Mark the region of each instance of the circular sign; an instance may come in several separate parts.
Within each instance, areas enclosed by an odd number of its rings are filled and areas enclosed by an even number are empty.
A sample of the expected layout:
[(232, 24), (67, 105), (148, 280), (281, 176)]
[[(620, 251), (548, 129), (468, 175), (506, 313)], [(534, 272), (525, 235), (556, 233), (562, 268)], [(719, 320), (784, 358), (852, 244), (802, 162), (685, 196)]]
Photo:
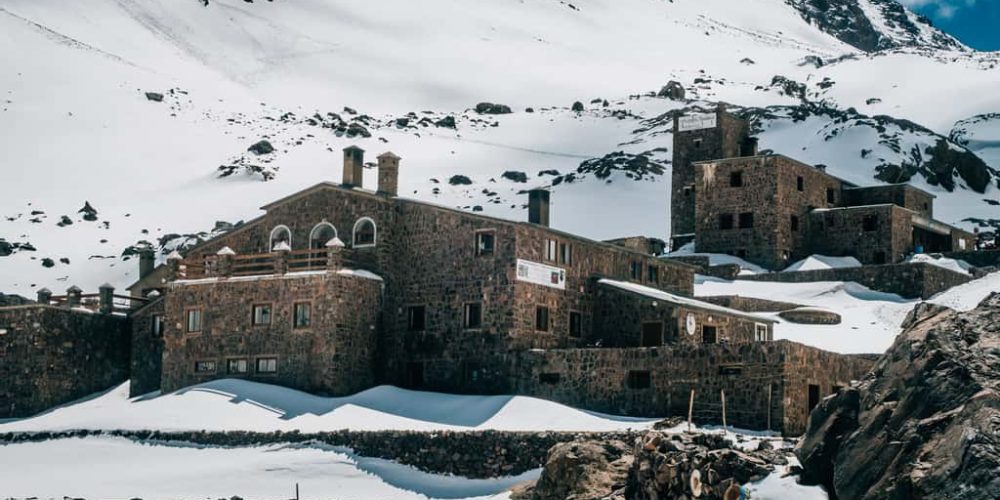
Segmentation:
[(692, 313), (688, 313), (686, 317), (686, 330), (689, 335), (694, 335), (696, 330), (696, 318)]

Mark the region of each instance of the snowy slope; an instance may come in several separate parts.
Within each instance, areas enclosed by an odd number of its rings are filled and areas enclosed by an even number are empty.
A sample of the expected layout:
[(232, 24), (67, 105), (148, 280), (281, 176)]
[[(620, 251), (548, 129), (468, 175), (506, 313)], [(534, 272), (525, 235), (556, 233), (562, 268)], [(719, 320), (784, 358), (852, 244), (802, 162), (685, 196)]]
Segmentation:
[[(91, 0), (75, 2), (8, 0), (0, 8), (0, 58), (9, 71), (0, 73), (0, 144), (4, 151), (0, 193), (0, 256), (0, 289), (30, 296), (42, 285), (59, 292), (74, 283), (90, 291), (105, 281), (121, 287), (136, 279), (136, 262), (122, 260), (123, 250), (143, 240), (158, 245), (176, 234), (208, 234), (219, 221), (235, 222), (259, 215), (258, 206), (322, 180), (339, 180), (340, 148), (356, 143), (374, 155), (390, 149), (402, 156), (401, 192), (410, 197), (523, 221), (522, 188), (554, 182), (544, 170), (573, 173), (583, 161), (616, 152), (648, 155), (666, 168), (636, 181), (617, 171), (606, 179), (587, 173), (554, 187), (553, 226), (599, 239), (635, 234), (667, 237), (670, 134), (660, 117), (688, 106), (711, 106), (719, 100), (748, 108), (801, 105), (802, 100), (771, 85), (776, 74), (806, 85), (811, 99), (841, 110), (853, 107), (869, 116), (882, 113), (919, 122), (932, 134), (948, 137), (956, 123), (1000, 108), (1000, 95), (986, 90), (1000, 80), (995, 55), (937, 45), (930, 31), (889, 52), (864, 53), (807, 21), (785, 0), (583, 0), (572, 4), (551, 0), (461, 2), (456, 0), (350, 2), (345, 0), (313, 0), (246, 3), (238, 0), (156, 2), (152, 0)], [(762, 147), (830, 166), (832, 173), (870, 184), (878, 165), (906, 162), (912, 149), (934, 144), (934, 135), (902, 132), (898, 151), (880, 144), (871, 126), (859, 125), (833, 139), (824, 138), (834, 118), (818, 116), (799, 122), (783, 117), (763, 123)], [(913, 181), (939, 195), (938, 213), (947, 222), (1000, 219), (993, 183), (980, 195), (959, 181), (952, 193), (917, 176)], [(648, 96), (672, 78), (684, 83), (693, 102), (683, 103)], [(253, 165), (275, 176), (270, 182), (243, 172), (219, 179), (218, 166)], [(510, 115), (481, 116), (469, 110), (479, 101), (501, 102), (514, 110)], [(263, 137), (275, 144), (276, 152), (260, 157), (245, 150)], [(457, 129), (417, 124), (454, 115)], [(457, 173), (472, 178), (472, 186), (450, 186), (446, 180)], [(98, 212), (96, 221), (86, 221), (78, 211), (88, 201)], [(500, 177), (508, 169), (528, 174), (528, 184)], [(347, 126), (363, 127), (372, 137), (349, 137)], [(163, 102), (147, 101), (144, 92), (165, 93)], [(582, 114), (568, 110), (577, 99), (587, 106)], [(891, 22), (871, 22), (891, 35)], [(394, 121), (414, 112), (405, 128)], [(868, 158), (859, 158), (861, 149), (875, 150)], [(1000, 157), (983, 154), (996, 168)], [(969, 143), (976, 153), (990, 149)], [(67, 215), (73, 225), (58, 224)]]

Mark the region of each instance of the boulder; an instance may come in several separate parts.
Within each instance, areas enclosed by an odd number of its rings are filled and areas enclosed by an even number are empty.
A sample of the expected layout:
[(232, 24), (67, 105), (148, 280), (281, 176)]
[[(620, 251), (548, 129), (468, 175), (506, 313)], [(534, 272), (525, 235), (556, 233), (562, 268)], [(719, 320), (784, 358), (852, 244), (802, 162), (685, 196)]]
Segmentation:
[(273, 152), (274, 148), (270, 142), (266, 140), (261, 140), (249, 147), (247, 150), (257, 155), (269, 154)]
[(812, 411), (805, 436), (795, 451), (804, 467), (804, 477), (822, 484), (841, 498), (861, 499), (902, 498), (961, 498), (965, 500), (992, 499), (1000, 487), (1000, 412), (1000, 293), (995, 293), (970, 312), (958, 312), (936, 306), (918, 305), (904, 322), (905, 330), (861, 383), (826, 399)]
[(670, 81), (660, 89), (657, 95), (659, 97), (668, 98), (672, 100), (684, 100), (686, 91), (683, 85), (677, 81)]
[(508, 114), (513, 112), (510, 107), (506, 105), (487, 102), (481, 102), (476, 105), (475, 111), (480, 114)]
[(522, 495), (521, 499), (544, 500), (581, 500), (622, 498), (618, 492), (623, 489), (632, 463), (631, 448), (621, 441), (612, 440), (607, 442), (587, 441), (576, 441), (558, 444), (550, 449), (542, 474), (532, 490)]
[(156, 102), (162, 102), (163, 100), (164, 95), (161, 93), (151, 92), (147, 92), (146, 91), (145, 96), (148, 100)]

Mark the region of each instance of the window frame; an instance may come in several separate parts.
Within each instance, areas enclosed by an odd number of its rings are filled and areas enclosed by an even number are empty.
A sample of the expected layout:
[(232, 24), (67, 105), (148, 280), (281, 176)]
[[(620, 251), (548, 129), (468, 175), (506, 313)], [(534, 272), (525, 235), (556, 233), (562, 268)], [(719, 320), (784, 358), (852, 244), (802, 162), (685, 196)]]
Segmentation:
[(275, 241), (275, 237), (276, 233), (283, 230), (287, 234), (287, 238), (286, 242), (289, 247), (293, 249), (292, 236), (292, 232), (288, 226), (283, 224), (279, 224), (273, 228), (269, 234), (269, 238), (268, 240), (269, 244), (267, 252), (273, 252), (276, 245)]
[[(422, 304), (406, 305), (407, 331), (410, 332), (422, 332), (426, 331), (426, 305)], [(422, 311), (420, 323), (421, 323), (420, 328), (414, 328), (414, 311), (418, 309)], [(464, 324), (464, 317), (463, 322)]]
[[(316, 250), (325, 249), (328, 242), (334, 238), (338, 238), (339, 234), (337, 228), (331, 223), (325, 220), (316, 224), (311, 230), (309, 234), (309, 249)], [(333, 232), (333, 237), (326, 241), (318, 242), (318, 246), (315, 246), (317, 231), (324, 227), (329, 227)]]
[[(249, 374), (249, 359), (246, 357), (235, 357), (231, 358), (226, 358), (226, 375), (245, 375)], [(234, 371), (232, 368), (233, 363), (241, 361), (244, 363), (244, 369), (241, 371)]]
[(629, 276), (631, 280), (635, 281), (642, 282), (643, 274), (643, 262), (640, 260), (632, 260), (629, 264)]
[(162, 338), (164, 334), (165, 322), (165, 318), (163, 313), (159, 313), (150, 315), (150, 334), (155, 338)]
[(536, 311), (534, 325), (535, 332), (544, 333), (548, 333), (552, 330), (551, 311), (549, 307), (544, 305), (536, 305)]
[[(185, 319), (184, 331), (188, 334), (201, 334), (204, 330), (204, 308), (200, 307), (192, 308), (185, 309), (184, 317)], [(197, 329), (192, 329), (192, 313), (197, 313)]]
[(768, 332), (768, 325), (764, 323), (755, 323), (754, 330), (754, 338), (755, 342), (767, 342)]
[(730, 186), (735, 188), (744, 187), (743, 171), (740, 170), (730, 172)]
[(568, 242), (560, 242), (558, 245), (558, 255), (559, 263), (565, 265), (572, 265), (572, 245)]
[[(568, 314), (567, 334), (571, 338), (583, 338), (583, 315), (580, 311), (570, 310)], [(574, 336), (574, 324), (579, 329)]]
[(724, 213), (719, 215), (719, 230), (731, 230), (736, 228), (736, 223), (735, 219), (734, 214), (730, 213)]
[[(251, 306), (251, 326), (255, 327), (264, 326), (269, 326), (273, 324), (274, 314), (274, 310), (273, 303), (267, 302), (263, 302), (259, 303), (253, 303)], [(263, 308), (267, 308), (267, 322), (258, 322), (257, 314), (258, 308)]]
[(800, 228), (800, 223), (799, 218), (798, 216), (794, 214), (790, 216), (790, 231), (793, 232), (798, 232)]
[[(485, 229), (475, 231), (475, 242), (474, 249), (476, 257), (493, 257), (496, 253), (496, 229)], [(483, 237), (488, 237), (491, 239), (488, 251), (483, 248)]]
[[(311, 328), (312, 324), (312, 301), (294, 301), (292, 309), (292, 330), (302, 330)], [(299, 316), (298, 314), (300, 306), (306, 306), (306, 322), (303, 326), (299, 324)]]
[(554, 239), (545, 239), (544, 260), (548, 262), (557, 263), (558, 261), (558, 241)]
[(754, 229), (754, 212), (742, 212), (737, 216), (738, 222), (738, 229)]
[(652, 373), (648, 370), (628, 370), (626, 373), (626, 378), (625, 382), (626, 388), (633, 390), (648, 390), (652, 388)]
[[(274, 355), (264, 355), (255, 357), (254, 370), (254, 375), (276, 375), (278, 372), (278, 356)], [(268, 361), (273, 360), (274, 364), (274, 371), (263, 371), (260, 369), (262, 361)]]
[(660, 278), (659, 271), (660, 271), (659, 266), (652, 264), (647, 264), (647, 270), (646, 277), (648, 283), (658, 284), (660, 282)]
[[(482, 329), (483, 323), (483, 309), (482, 302), (466, 302), (463, 307), (463, 330), (478, 330)], [(477, 320), (476, 324), (472, 324), (470, 320), (472, 319), (471, 311), (473, 307), (477, 308)]]
[(796, 185), (796, 189), (800, 192), (804, 192), (805, 190), (805, 180), (803, 176), (797, 176)]
[[(207, 375), (216, 374), (218, 371), (218, 364), (216, 360), (212, 359), (198, 359), (200, 360), (195, 360), (193, 370), (196, 375)], [(200, 369), (203, 365), (210, 366), (212, 369)]]
[[(370, 217), (364, 216), (357, 219), (352, 230), (352, 248), (368, 248), (377, 246), (378, 234), (378, 228), (376, 222)], [(358, 243), (358, 232), (362, 225), (367, 222), (372, 224), (372, 241), (369, 243)]]
[(878, 214), (869, 214), (864, 216), (862, 222), (862, 226), (863, 232), (877, 232), (879, 224), (879, 219)]

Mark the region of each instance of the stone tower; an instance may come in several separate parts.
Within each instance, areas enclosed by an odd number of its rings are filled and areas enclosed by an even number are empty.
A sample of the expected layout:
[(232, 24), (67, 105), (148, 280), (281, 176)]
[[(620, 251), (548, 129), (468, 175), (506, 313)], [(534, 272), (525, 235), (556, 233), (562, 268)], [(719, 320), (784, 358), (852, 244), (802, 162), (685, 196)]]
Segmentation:
[(671, 197), (671, 249), (675, 250), (694, 240), (695, 226), (695, 184), (693, 162), (744, 156), (752, 156), (757, 153), (756, 139), (750, 137), (747, 122), (727, 112), (721, 103), (715, 111), (706, 113), (689, 112), (674, 119)]

